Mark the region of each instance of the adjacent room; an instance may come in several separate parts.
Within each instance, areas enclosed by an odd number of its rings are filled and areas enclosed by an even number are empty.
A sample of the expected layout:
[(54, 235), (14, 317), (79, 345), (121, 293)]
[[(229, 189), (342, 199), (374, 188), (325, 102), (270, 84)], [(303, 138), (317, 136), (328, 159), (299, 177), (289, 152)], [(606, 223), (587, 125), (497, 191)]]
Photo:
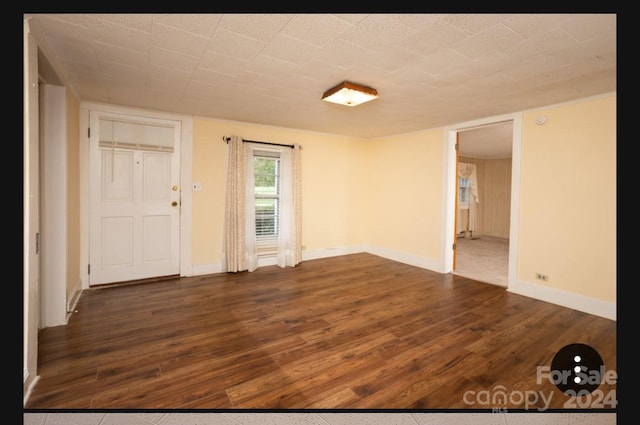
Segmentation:
[[(548, 378), (549, 370), (564, 370), (564, 348), (570, 347), (590, 360), (588, 369), (616, 371), (617, 316), (616, 235), (616, 14), (125, 14), (35, 13), (24, 15), (24, 317), (23, 400), (27, 422), (53, 410), (148, 409), (165, 413), (171, 409), (240, 410), (318, 409), (357, 412), (361, 409), (491, 411), (517, 423), (508, 411), (597, 408), (604, 423), (615, 423), (616, 380), (597, 382), (598, 403), (567, 397), (566, 388)], [(344, 420), (315, 412), (308, 420), (333, 425)], [(415, 414), (406, 423), (428, 424), (431, 419)]]
[(511, 122), (506, 122), (461, 132), (458, 137), (458, 191), (456, 225), (456, 241), (454, 274), (469, 277), (473, 279), (506, 287), (508, 282), (510, 215), (512, 166), (513, 127)]

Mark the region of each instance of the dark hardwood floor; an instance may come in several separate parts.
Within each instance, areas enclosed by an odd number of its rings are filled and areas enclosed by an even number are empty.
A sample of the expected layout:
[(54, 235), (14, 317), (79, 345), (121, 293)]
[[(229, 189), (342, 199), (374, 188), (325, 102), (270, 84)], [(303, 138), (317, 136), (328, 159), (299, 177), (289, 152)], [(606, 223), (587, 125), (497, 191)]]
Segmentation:
[[(302, 262), (296, 268), (262, 267), (251, 273), (219, 274), (84, 291), (68, 324), (40, 331), (38, 380), (25, 409), (44, 409), (419, 409), (564, 408), (572, 401), (547, 379), (537, 380), (538, 367), (549, 366), (557, 351), (571, 343), (589, 344), (600, 354), (607, 370), (616, 370), (616, 322), (512, 293), (503, 288), (453, 275), (444, 275), (363, 253)], [(508, 396), (505, 404), (495, 400), (488, 405), (484, 396), (502, 391)], [(607, 395), (616, 389), (615, 383), (601, 383), (597, 390)], [(610, 404), (602, 406), (581, 404), (574, 407), (616, 408)], [(539, 394), (552, 401), (545, 405)]]

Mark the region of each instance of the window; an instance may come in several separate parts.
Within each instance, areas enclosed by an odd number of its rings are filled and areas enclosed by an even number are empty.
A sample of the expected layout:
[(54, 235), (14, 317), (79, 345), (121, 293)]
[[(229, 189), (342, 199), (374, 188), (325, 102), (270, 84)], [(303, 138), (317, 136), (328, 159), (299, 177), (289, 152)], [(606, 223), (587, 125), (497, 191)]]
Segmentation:
[(458, 184), (459, 188), (459, 192), (458, 207), (461, 209), (469, 209), (470, 189), (470, 181), (468, 178), (458, 177), (459, 181)]
[(277, 249), (277, 240), (279, 232), (280, 200), (280, 156), (279, 152), (267, 151), (255, 151), (253, 160), (254, 178), (255, 212), (255, 222), (256, 240), (259, 254), (264, 254), (275, 253)]
[[(282, 145), (273, 143), (245, 140), (237, 136), (224, 137), (228, 144), (227, 153), (227, 170), (222, 262), (225, 271), (236, 272), (245, 270), (254, 271), (259, 265), (276, 264), (281, 267), (293, 267), (302, 261), (302, 251), (300, 205), (300, 145)], [(257, 145), (267, 145), (279, 147), (263, 147)]]

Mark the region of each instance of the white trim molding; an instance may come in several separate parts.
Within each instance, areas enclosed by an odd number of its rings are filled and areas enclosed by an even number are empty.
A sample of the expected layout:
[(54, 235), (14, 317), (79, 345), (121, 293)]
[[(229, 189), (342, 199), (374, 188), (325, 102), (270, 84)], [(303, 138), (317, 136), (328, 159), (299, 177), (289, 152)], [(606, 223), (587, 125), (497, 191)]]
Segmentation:
[[(353, 246), (335, 247), (302, 252), (302, 261), (306, 261), (311, 260), (331, 257), (350, 254), (365, 252), (364, 246), (360, 245)], [(193, 265), (193, 276), (198, 276), (219, 273), (224, 273), (221, 263), (211, 263), (209, 264), (205, 264)], [(258, 259), (258, 267), (274, 265), (277, 264), (275, 256), (269, 256)]]
[(596, 299), (579, 294), (524, 281), (515, 281), (509, 286), (508, 291), (512, 293), (525, 296), (569, 308), (615, 321), (616, 321), (616, 303)]
[(24, 385), (28, 384), (27, 388), (24, 389), (23, 400), (23, 408), (27, 403), (32, 392), (40, 378), (40, 376), (39, 375), (34, 378), (29, 384), (28, 382), (29, 376), (30, 376), (28, 371), (25, 367), (24, 372)]
[(365, 247), (362, 245), (356, 245), (354, 246), (349, 246), (333, 247), (315, 250), (306, 250), (302, 252), (302, 260), (304, 261), (331, 257), (358, 253), (365, 252)]
[(366, 252), (388, 259), (410, 265), (418, 267), (439, 273), (442, 273), (441, 262), (436, 259), (432, 259), (409, 253), (376, 246), (366, 245)]

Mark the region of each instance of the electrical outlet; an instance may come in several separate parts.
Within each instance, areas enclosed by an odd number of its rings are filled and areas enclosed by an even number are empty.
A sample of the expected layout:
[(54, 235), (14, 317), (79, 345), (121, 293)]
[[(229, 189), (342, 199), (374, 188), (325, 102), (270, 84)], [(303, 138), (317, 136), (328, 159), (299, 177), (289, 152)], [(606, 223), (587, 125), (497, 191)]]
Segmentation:
[(536, 273), (536, 279), (543, 281), (548, 281), (549, 278), (548, 275), (540, 273)]

